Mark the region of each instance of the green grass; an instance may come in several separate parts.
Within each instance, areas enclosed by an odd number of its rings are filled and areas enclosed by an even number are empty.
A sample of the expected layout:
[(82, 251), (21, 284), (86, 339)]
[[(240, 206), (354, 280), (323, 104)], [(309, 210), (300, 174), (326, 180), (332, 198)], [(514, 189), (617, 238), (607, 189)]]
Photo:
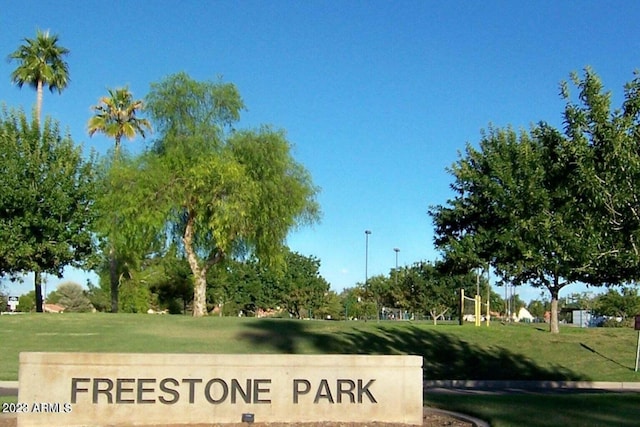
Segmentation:
[[(536, 380), (565, 381), (640, 381), (640, 375), (634, 371), (638, 333), (631, 329), (586, 329), (563, 327), (559, 335), (548, 334), (546, 325), (502, 325), (498, 323), (478, 328), (471, 325), (434, 325), (420, 322), (342, 322), (210, 317), (196, 319), (185, 316), (86, 314), (39, 315), (0, 316), (0, 380), (18, 380), (18, 354), (23, 351), (54, 351), (196, 353), (385, 354), (415, 354), (423, 356), (425, 379)], [(640, 394), (592, 393), (540, 395), (536, 394), (491, 394), (440, 395), (426, 393), (425, 402), (430, 405), (472, 414), (491, 422), (492, 426), (590, 426), (603, 425), (632, 426), (640, 419)]]
[(186, 316), (83, 314), (42, 315), (27, 314), (0, 317), (0, 380), (16, 380), (18, 376), (18, 354), (23, 351), (50, 351), (204, 353), (377, 354), (415, 354), (424, 356), (424, 379), (540, 380), (637, 381), (640, 377), (634, 370), (637, 340), (637, 332), (628, 328), (598, 329), (563, 328), (558, 336), (547, 333), (545, 325), (502, 325), (495, 323), (489, 327), (446, 325), (435, 326), (420, 322), (343, 322), (211, 317), (194, 319)]
[(424, 402), (428, 405), (469, 414), (489, 422), (492, 427), (519, 427), (523, 426), (534, 427), (594, 427), (598, 426), (635, 427), (640, 419), (640, 393), (591, 393), (561, 394), (552, 394), (503, 394), (427, 395)]

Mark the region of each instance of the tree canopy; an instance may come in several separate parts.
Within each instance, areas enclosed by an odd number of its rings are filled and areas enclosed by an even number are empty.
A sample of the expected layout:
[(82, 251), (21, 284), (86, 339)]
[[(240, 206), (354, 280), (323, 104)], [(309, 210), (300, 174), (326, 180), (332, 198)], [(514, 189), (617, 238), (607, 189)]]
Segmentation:
[(66, 48), (59, 45), (59, 37), (46, 31), (37, 30), (35, 38), (25, 38), (24, 43), (15, 51), (9, 55), (9, 60), (15, 60), (18, 64), (17, 68), (11, 73), (11, 80), (21, 88), (25, 84), (32, 86), (37, 91), (36, 114), (36, 120), (40, 124), (42, 107), (43, 87), (47, 85), (52, 93), (56, 89), (59, 93), (69, 84), (69, 70), (64, 58), (70, 51)]
[(447, 263), (460, 268), (476, 267), (490, 263), (502, 280), (516, 284), (528, 284), (547, 288), (551, 296), (551, 332), (558, 332), (557, 303), (560, 290), (566, 285), (579, 281), (598, 286), (624, 283), (640, 277), (640, 260), (636, 246), (640, 231), (640, 222), (637, 213), (637, 194), (640, 175), (640, 154), (637, 143), (640, 82), (636, 79), (627, 85), (622, 110), (610, 111), (609, 93), (603, 93), (599, 78), (588, 68), (583, 79), (572, 74), (573, 83), (580, 89), (579, 102), (571, 102), (567, 83), (563, 85), (563, 95), (567, 101), (564, 134), (542, 122), (528, 132), (490, 128), (482, 137), (478, 149), (468, 145), (465, 153), (451, 168), (455, 197), (447, 202), (447, 206), (432, 207), (430, 211), (436, 227), (436, 245), (444, 251)]
[(134, 100), (131, 92), (125, 86), (124, 88), (108, 89), (109, 96), (102, 97), (97, 105), (90, 107), (96, 114), (89, 119), (88, 126), (89, 135), (91, 136), (97, 132), (113, 138), (115, 143), (114, 149), (116, 159), (119, 154), (122, 136), (132, 141), (138, 134), (145, 139), (146, 132), (151, 130), (150, 122), (144, 118), (138, 117), (138, 113), (144, 108), (142, 100)]
[(85, 161), (80, 147), (75, 146), (69, 136), (62, 136), (56, 122), (47, 119), (41, 131), (36, 120), (29, 122), (24, 113), (4, 110), (0, 118), (0, 195), (0, 264), (3, 274), (35, 273), (37, 311), (42, 311), (42, 296), (40, 288), (40, 273), (46, 273), (61, 276), (64, 267), (68, 265), (80, 267), (87, 266), (87, 262), (94, 249), (92, 229), (95, 213), (93, 207), (95, 198), (94, 161), (92, 157)]
[(129, 208), (137, 212), (137, 224), (144, 228), (154, 227), (158, 234), (165, 235), (167, 231), (186, 256), (194, 278), (194, 316), (206, 315), (206, 274), (212, 266), (235, 254), (250, 252), (261, 259), (278, 263), (282, 259), (284, 239), (292, 228), (317, 218), (319, 209), (315, 199), (317, 191), (307, 171), (291, 155), (291, 147), (283, 132), (264, 127), (257, 130), (232, 131), (231, 126), (239, 117), (243, 104), (238, 92), (232, 84), (217, 82), (197, 82), (181, 72), (153, 85), (147, 99), (147, 107), (157, 133), (154, 149), (143, 155), (137, 167), (135, 185), (142, 196)]

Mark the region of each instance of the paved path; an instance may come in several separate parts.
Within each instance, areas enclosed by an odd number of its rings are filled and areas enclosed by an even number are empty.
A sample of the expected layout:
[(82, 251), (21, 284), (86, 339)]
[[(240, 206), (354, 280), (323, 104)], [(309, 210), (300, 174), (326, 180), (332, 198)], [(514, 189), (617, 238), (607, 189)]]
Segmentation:
[(0, 381), (0, 396), (17, 396), (18, 392), (18, 381)]

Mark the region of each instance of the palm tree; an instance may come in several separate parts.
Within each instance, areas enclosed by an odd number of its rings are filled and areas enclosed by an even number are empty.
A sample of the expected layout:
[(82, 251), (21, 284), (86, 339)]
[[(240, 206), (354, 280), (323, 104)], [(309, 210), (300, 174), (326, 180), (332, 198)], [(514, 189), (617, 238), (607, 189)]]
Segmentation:
[[(138, 134), (145, 138), (145, 129), (151, 130), (150, 122), (146, 119), (137, 117), (137, 112), (143, 109), (143, 102), (139, 100), (133, 100), (133, 96), (127, 87), (108, 90), (109, 96), (102, 97), (97, 105), (90, 107), (96, 114), (88, 120), (88, 132), (90, 136), (98, 132), (115, 139), (114, 165), (119, 159), (120, 147), (122, 136), (127, 137), (130, 141)], [(111, 311), (115, 314), (118, 310), (118, 305), (121, 271), (123, 264), (111, 235), (108, 244), (108, 258), (111, 294)], [(114, 217), (113, 223), (117, 223), (117, 217)]]
[(130, 91), (126, 88), (108, 89), (109, 95), (99, 99), (99, 104), (91, 107), (96, 114), (89, 120), (88, 125), (89, 136), (99, 132), (115, 139), (115, 158), (118, 158), (122, 136), (127, 137), (130, 141), (138, 134), (145, 138), (145, 129), (151, 130), (151, 126), (148, 120), (136, 116), (136, 112), (143, 109), (143, 101), (139, 100), (134, 100)]
[(9, 60), (15, 60), (19, 63), (17, 67), (11, 74), (12, 82), (16, 84), (21, 88), (25, 83), (36, 89), (37, 94), (36, 111), (36, 118), (40, 124), (43, 93), (43, 87), (47, 85), (52, 93), (56, 89), (60, 94), (69, 82), (69, 74), (68, 65), (62, 58), (69, 53), (68, 49), (58, 45), (58, 36), (49, 34), (49, 31), (44, 31), (37, 30), (35, 39), (25, 38), (25, 43), (14, 52), (9, 55)]

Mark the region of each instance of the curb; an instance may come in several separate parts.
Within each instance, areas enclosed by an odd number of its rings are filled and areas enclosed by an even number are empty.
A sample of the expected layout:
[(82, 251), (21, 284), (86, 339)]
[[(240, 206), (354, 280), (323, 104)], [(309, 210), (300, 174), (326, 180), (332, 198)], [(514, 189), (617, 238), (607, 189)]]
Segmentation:
[(436, 408), (426, 407), (422, 410), (424, 414), (428, 413), (432, 413), (439, 414), (451, 417), (457, 419), (461, 421), (472, 423), (476, 427), (491, 427), (488, 423), (482, 420), (465, 414), (440, 409)]

